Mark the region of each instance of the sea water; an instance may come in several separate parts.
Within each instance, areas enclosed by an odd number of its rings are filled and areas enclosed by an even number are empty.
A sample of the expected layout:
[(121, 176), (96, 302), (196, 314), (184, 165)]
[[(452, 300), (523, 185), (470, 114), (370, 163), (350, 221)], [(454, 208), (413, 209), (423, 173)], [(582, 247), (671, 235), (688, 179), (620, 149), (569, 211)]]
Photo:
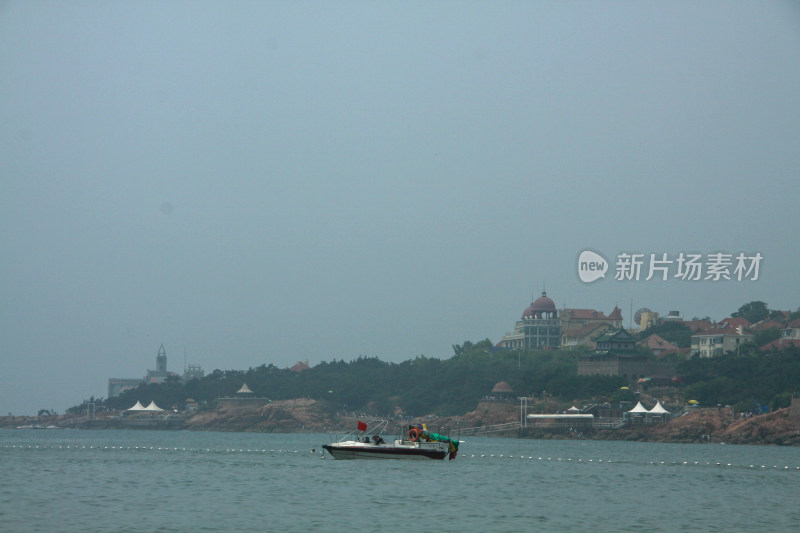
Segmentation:
[(9, 532), (358, 531), (593, 531), (800, 531), (800, 448), (709, 444), (669, 444), (572, 440), (541, 440), (477, 437), (466, 438), (455, 461), (368, 460), (337, 461), (322, 453), (321, 445), (328, 442), (328, 435), (149, 431), (11, 430), (0, 430), (0, 531)]

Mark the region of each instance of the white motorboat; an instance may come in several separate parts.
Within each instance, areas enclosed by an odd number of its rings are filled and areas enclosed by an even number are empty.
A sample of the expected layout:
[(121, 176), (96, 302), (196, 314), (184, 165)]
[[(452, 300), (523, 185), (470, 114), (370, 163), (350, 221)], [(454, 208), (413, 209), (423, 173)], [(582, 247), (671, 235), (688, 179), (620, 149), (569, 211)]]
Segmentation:
[(359, 421), (359, 428), (340, 439), (331, 438), (331, 443), (322, 446), (334, 459), (435, 459), (442, 460), (448, 457), (453, 460), (457, 454), (459, 441), (446, 436), (430, 432), (426, 429), (418, 426), (407, 426), (407, 432), (387, 442), (383, 435), (388, 425), (388, 421), (378, 420), (365, 424)]

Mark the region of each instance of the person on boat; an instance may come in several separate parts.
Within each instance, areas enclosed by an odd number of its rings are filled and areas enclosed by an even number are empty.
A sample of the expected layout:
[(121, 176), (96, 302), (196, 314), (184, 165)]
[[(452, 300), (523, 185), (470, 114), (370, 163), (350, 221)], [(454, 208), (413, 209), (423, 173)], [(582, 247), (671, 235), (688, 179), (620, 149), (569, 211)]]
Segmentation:
[(376, 445), (383, 444), (385, 443), (384, 439), (380, 436), (378, 435), (374, 435), (372, 438), (374, 442)]

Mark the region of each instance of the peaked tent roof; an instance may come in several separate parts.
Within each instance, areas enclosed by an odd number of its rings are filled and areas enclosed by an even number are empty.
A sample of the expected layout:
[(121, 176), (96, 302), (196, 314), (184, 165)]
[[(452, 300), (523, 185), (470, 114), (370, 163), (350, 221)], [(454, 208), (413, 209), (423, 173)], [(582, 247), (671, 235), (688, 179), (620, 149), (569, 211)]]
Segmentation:
[(637, 402), (637, 404), (634, 408), (627, 412), (630, 413), (646, 413), (649, 411), (640, 403), (642, 402)]
[(127, 410), (130, 411), (140, 411), (145, 410), (145, 407), (137, 400), (136, 404)]
[(669, 410), (668, 412), (661, 404), (658, 400), (656, 404), (650, 411), (647, 411), (651, 414), (669, 414)]
[(158, 412), (163, 411), (163, 409), (157, 406), (154, 401), (151, 401), (149, 405), (145, 408), (143, 410), (149, 411), (153, 411)]
[(253, 392), (248, 386), (245, 382), (237, 392), (237, 394), (253, 394)]

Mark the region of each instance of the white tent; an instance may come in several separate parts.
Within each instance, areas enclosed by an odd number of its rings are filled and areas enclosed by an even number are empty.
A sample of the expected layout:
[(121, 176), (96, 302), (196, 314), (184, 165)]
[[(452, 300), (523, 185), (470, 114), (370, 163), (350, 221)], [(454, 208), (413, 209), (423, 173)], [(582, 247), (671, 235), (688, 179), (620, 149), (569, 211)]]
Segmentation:
[(647, 413), (652, 414), (669, 414), (669, 410), (668, 412), (660, 403), (660, 401), (658, 401), (656, 405)]
[(646, 413), (649, 411), (640, 403), (642, 402), (637, 402), (637, 404), (634, 408), (627, 412), (630, 413)]
[(145, 407), (137, 400), (136, 404), (127, 410), (128, 411), (141, 411), (145, 410)]
[(579, 412), (580, 410), (580, 409), (573, 405), (572, 407), (567, 410), (570, 412)]
[(145, 408), (142, 410), (156, 412), (160, 412), (164, 410), (162, 409), (156, 405), (154, 401), (151, 401), (149, 405)]
[(248, 386), (245, 382), (237, 392), (237, 394), (253, 394), (253, 392)]

